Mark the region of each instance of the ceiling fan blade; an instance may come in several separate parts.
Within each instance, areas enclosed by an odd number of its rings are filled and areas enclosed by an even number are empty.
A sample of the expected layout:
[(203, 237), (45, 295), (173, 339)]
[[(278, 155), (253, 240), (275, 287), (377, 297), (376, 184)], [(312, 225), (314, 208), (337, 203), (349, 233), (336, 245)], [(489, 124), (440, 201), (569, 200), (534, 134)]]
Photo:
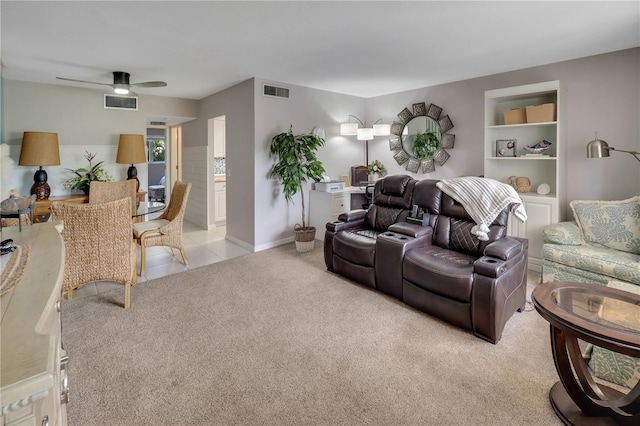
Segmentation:
[(167, 83), (162, 81), (148, 81), (150, 82), (132, 83), (131, 82), (130, 86), (135, 87), (163, 87), (167, 86)]
[(67, 81), (78, 82), (84, 83), (101, 85), (112, 86), (112, 84), (108, 83), (104, 83), (88, 81), (73, 79), (66, 78), (60, 77), (55, 77), (58, 79)]

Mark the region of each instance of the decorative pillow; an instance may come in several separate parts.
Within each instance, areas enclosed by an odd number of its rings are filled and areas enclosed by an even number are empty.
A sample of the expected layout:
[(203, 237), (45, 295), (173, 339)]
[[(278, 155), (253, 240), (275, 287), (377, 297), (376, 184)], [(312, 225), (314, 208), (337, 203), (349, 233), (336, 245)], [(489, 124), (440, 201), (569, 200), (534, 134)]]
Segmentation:
[(613, 249), (636, 254), (640, 254), (640, 195), (629, 199), (618, 201), (603, 201), (575, 200), (570, 203), (576, 221), (582, 234), (583, 239), (588, 243), (597, 244)]
[(543, 242), (548, 243), (552, 243), (564, 245), (583, 245), (584, 243), (579, 227), (575, 221), (569, 221), (565, 222), (561, 222), (546, 226), (543, 230)]

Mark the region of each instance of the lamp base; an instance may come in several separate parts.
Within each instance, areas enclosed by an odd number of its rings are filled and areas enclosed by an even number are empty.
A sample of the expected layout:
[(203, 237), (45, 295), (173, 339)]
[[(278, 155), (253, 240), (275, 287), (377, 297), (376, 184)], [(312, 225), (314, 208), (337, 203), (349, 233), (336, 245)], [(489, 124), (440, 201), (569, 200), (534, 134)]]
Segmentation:
[(31, 195), (36, 194), (36, 200), (48, 200), (50, 196), (51, 191), (50, 187), (47, 182), (48, 177), (46, 171), (41, 168), (35, 172), (34, 177), (34, 183), (29, 191)]
[(36, 200), (48, 200), (51, 192), (50, 187), (47, 182), (37, 182), (32, 185), (30, 190), (30, 194), (36, 194)]
[(128, 169), (127, 173), (128, 179), (135, 179), (136, 181), (136, 192), (139, 192), (140, 183), (137, 177), (137, 171), (136, 167), (132, 164), (131, 165)]

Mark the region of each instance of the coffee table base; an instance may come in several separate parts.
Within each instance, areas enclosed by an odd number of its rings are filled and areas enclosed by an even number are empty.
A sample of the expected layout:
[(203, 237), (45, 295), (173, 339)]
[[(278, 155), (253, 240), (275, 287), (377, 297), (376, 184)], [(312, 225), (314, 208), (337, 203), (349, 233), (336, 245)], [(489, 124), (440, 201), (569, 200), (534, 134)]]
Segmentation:
[[(617, 420), (607, 416), (595, 417), (586, 416), (581, 410), (573, 401), (559, 380), (551, 389), (549, 393), (550, 401), (554, 410), (557, 415), (566, 425), (579, 426), (606, 426), (631, 425), (632, 420), (637, 425), (638, 418), (617, 418)], [(606, 388), (607, 393), (620, 393), (613, 389), (600, 385), (600, 388)]]

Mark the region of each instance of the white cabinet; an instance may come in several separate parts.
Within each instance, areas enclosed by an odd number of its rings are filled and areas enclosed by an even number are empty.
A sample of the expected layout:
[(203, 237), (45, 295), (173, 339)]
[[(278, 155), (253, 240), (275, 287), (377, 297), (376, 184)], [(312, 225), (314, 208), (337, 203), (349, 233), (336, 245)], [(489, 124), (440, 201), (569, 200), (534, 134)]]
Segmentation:
[(323, 240), (326, 227), (326, 223), (337, 219), (340, 214), (351, 210), (351, 193), (347, 191), (331, 193), (322, 191), (311, 190), (309, 197), (309, 225), (316, 228), (316, 239)]
[(7, 426), (42, 425), (66, 425), (67, 375), (67, 359), (61, 344), (60, 296), (63, 277), (64, 253), (62, 237), (56, 229), (60, 222), (46, 222), (22, 227), (22, 233), (15, 227), (3, 228), (2, 238), (12, 238), (17, 245), (28, 245), (31, 251), (19, 282), (11, 289), (0, 297), (0, 333), (2, 340), (0, 347), (1, 366), (0, 371), (0, 425)]
[(213, 134), (213, 147), (214, 157), (218, 158), (225, 157), (226, 151), (226, 139), (225, 124), (225, 120), (217, 118), (214, 119)]
[(215, 205), (214, 209), (215, 213), (214, 216), (214, 220), (217, 222), (226, 220), (226, 182), (215, 182)]
[[(521, 223), (511, 216), (508, 231), (509, 235), (529, 238), (529, 269), (540, 271), (541, 265), (542, 231), (545, 226), (564, 220), (560, 206), (564, 204), (565, 162), (566, 142), (561, 131), (563, 112), (559, 80), (542, 83), (485, 91), (484, 176), (507, 184), (510, 176), (527, 177), (531, 183), (530, 192), (519, 194), (526, 208), (528, 219), (526, 223)], [(556, 117), (549, 121), (541, 122), (504, 125), (504, 110), (540, 105), (549, 103), (555, 104)], [(497, 140), (516, 140), (515, 156), (500, 156), (496, 151)], [(552, 145), (542, 156), (531, 156), (525, 148), (543, 140), (551, 141)], [(550, 192), (545, 195), (537, 194), (537, 187), (544, 183), (549, 184)]]

